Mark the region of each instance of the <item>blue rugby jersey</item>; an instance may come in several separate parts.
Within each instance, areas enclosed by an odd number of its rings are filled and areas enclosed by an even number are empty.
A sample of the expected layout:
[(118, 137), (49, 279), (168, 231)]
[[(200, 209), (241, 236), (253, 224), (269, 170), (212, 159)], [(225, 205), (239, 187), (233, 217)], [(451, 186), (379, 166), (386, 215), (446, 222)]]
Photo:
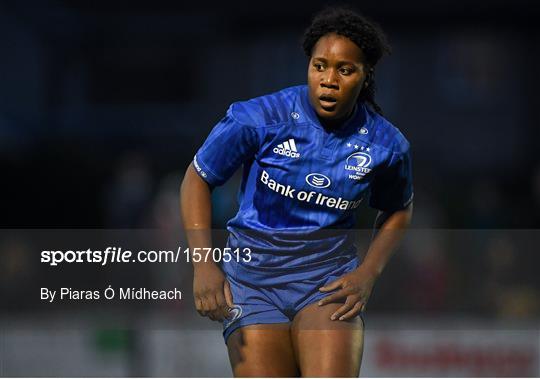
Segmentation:
[(341, 257), (355, 257), (354, 236), (349, 231), (354, 225), (354, 212), (364, 198), (369, 198), (369, 205), (379, 210), (390, 211), (403, 209), (411, 202), (413, 194), (409, 143), (396, 127), (363, 103), (359, 103), (354, 113), (339, 130), (329, 131), (322, 127), (309, 101), (307, 85), (288, 88), (265, 96), (232, 104), (224, 117), (214, 128), (194, 157), (193, 164), (199, 175), (212, 186), (218, 186), (226, 182), (243, 163), (243, 176), (238, 195), (239, 210), (236, 216), (228, 222), (227, 228), (230, 233), (228, 244), (233, 248), (249, 247), (252, 252), (249, 267), (265, 269), (290, 269), (307, 268), (334, 262)]

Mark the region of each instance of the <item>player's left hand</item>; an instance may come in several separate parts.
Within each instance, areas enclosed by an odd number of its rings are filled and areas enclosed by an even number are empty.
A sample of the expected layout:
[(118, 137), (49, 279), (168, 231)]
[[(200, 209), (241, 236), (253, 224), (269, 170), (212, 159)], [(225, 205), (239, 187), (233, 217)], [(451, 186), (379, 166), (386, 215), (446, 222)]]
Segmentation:
[(360, 266), (355, 270), (320, 288), (321, 292), (337, 291), (325, 297), (318, 302), (319, 306), (335, 302), (343, 303), (343, 298), (346, 302), (331, 315), (331, 320), (346, 320), (354, 317), (364, 310), (375, 282), (375, 276), (368, 273)]

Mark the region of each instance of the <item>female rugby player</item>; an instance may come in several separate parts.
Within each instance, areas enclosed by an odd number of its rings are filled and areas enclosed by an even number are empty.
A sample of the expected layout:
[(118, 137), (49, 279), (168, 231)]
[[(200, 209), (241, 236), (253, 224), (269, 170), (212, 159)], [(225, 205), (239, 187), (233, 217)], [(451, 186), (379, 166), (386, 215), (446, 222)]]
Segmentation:
[[(341, 8), (324, 10), (316, 16), (304, 36), (303, 47), (309, 59), (307, 86), (292, 87), (272, 94), (232, 104), (224, 117), (214, 128), (189, 167), (181, 187), (181, 209), (190, 247), (211, 247), (211, 189), (227, 181), (237, 168), (243, 165), (243, 178), (239, 194), (240, 206), (237, 215), (228, 222), (228, 247), (242, 252), (226, 262), (202, 261), (194, 264), (194, 293), (196, 309), (202, 315), (224, 323), (224, 333), (234, 376), (358, 376), (363, 349), (363, 323), (361, 316), (374, 284), (410, 222), (412, 209), (412, 184), (408, 142), (397, 128), (384, 119), (374, 99), (374, 70), (378, 61), (389, 49), (384, 35), (378, 27), (353, 11)], [(376, 223), (376, 233), (361, 264), (351, 234), (355, 210), (364, 197), (379, 211)]]

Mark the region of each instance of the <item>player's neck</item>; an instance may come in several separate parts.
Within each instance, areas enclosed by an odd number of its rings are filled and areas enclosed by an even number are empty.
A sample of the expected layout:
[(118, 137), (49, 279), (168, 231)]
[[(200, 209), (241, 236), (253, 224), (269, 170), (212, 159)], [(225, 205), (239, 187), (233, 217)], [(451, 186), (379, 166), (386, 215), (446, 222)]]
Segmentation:
[(341, 119), (335, 120), (325, 120), (321, 118), (317, 115), (318, 118), (320, 123), (323, 127), (325, 129), (329, 131), (334, 131), (343, 129), (343, 128), (351, 118), (353, 118), (356, 113), (358, 105), (355, 105), (353, 109), (350, 111), (348, 115)]

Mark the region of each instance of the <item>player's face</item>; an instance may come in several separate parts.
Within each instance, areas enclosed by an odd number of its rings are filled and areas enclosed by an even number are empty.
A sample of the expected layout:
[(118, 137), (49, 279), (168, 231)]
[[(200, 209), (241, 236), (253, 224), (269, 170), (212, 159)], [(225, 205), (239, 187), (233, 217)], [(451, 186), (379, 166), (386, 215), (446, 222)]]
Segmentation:
[(364, 63), (363, 53), (357, 45), (346, 37), (331, 33), (320, 38), (313, 48), (308, 70), (308, 82), (310, 102), (320, 118), (327, 126), (335, 127), (348, 118), (354, 108), (366, 78), (367, 69)]

